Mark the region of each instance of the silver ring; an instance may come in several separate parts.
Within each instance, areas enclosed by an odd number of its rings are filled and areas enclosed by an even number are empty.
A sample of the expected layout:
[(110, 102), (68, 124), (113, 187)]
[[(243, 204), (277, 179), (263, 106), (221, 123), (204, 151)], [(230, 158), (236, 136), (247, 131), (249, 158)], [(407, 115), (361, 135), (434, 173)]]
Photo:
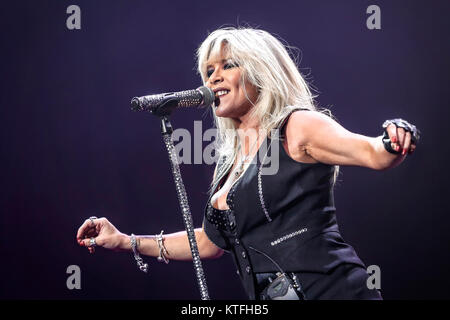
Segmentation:
[(97, 245), (94, 237), (91, 237), (89, 241), (89, 246), (92, 247), (96, 247)]
[(95, 226), (95, 224), (94, 220), (99, 218), (95, 217), (97, 216), (92, 216), (88, 218), (90, 219), (88, 220), (91, 220), (93, 226)]

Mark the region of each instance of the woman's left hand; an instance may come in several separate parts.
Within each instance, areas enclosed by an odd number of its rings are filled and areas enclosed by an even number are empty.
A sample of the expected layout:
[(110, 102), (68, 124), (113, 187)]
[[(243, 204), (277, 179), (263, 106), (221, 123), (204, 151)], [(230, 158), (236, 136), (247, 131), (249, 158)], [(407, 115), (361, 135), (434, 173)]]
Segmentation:
[[(389, 152), (394, 153), (400, 154), (400, 152), (403, 157), (406, 153), (412, 154), (416, 148), (416, 145), (419, 138), (420, 131), (413, 125), (402, 119), (395, 119), (391, 120), (386, 120), (382, 127), (386, 130), (383, 139), (384, 144), (385, 142), (385, 147)], [(387, 145), (390, 142), (391, 152)]]

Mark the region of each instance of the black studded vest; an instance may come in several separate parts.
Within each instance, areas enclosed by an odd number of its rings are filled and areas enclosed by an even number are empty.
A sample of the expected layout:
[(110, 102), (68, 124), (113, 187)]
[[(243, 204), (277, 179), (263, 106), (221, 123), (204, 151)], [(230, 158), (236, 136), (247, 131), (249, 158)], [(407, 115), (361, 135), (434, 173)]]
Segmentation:
[[(206, 206), (203, 227), (207, 236), (214, 244), (232, 254), (244, 287), (250, 299), (256, 299), (255, 284), (255, 273), (277, 272), (279, 266), (286, 272), (309, 272), (324, 273), (344, 263), (352, 263), (366, 268), (351, 246), (346, 243), (340, 235), (336, 219), (333, 194), (334, 166), (321, 163), (301, 163), (294, 160), (287, 154), (282, 144), (282, 130), (288, 118), (288, 116), (279, 127), (278, 134), (265, 140), (267, 148), (260, 148), (253, 162), (231, 188), (227, 196), (228, 210), (217, 210), (210, 204), (212, 195), (227, 178), (224, 172), (230, 168), (224, 168), (225, 158), (220, 158), (216, 174), (220, 178), (213, 187)], [(273, 165), (266, 160), (273, 160), (277, 151), (279, 164), (277, 172), (263, 171)]]

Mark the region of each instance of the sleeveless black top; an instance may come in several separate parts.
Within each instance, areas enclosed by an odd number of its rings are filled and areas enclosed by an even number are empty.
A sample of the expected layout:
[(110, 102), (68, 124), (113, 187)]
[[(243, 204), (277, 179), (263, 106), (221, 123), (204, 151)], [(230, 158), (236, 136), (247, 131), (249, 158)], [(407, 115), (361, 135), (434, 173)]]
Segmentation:
[[(286, 272), (302, 272), (325, 273), (344, 263), (350, 263), (366, 268), (352, 247), (345, 243), (339, 232), (335, 213), (333, 189), (334, 166), (321, 163), (301, 163), (294, 160), (287, 154), (282, 144), (283, 138), (280, 134), (288, 118), (287, 116), (271, 140), (268, 136), (244, 174), (231, 188), (227, 197), (228, 210), (218, 210), (211, 206), (211, 197), (226, 178), (224, 165), (225, 159), (219, 159), (217, 171), (218, 182), (214, 185), (206, 206), (203, 227), (208, 238), (216, 245), (232, 254), (244, 287), (250, 299), (256, 299), (255, 284), (255, 273), (278, 272), (278, 266)], [(278, 161), (278, 170), (270, 173), (270, 168), (275, 168)]]

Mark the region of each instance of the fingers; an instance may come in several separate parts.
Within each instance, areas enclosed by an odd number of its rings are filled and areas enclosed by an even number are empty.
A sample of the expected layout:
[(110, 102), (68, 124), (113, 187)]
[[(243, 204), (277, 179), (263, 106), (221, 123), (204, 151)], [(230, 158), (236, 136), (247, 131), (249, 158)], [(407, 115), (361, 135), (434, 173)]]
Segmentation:
[(402, 149), (402, 155), (405, 155), (408, 151), (410, 147), (411, 141), (411, 134), (410, 132), (406, 132), (405, 137), (404, 144), (403, 142)]
[[(87, 248), (90, 253), (95, 253), (95, 246), (104, 246), (107, 244), (109, 237), (109, 233), (111, 233), (111, 229), (115, 230), (109, 221), (105, 218), (90, 218), (85, 220), (79, 229), (78, 229), (76, 238), (79, 245)], [(91, 239), (94, 239), (92, 243)]]
[[(91, 237), (81, 240), (78, 242), (80, 246), (86, 247), (91, 254), (95, 252), (95, 247), (98, 246), (102, 246), (101, 239), (98, 238), (100, 237)], [(94, 245), (91, 240), (91, 239), (94, 239)]]
[(84, 222), (78, 230), (77, 234), (76, 239), (79, 245), (87, 247), (92, 254), (95, 250), (93, 246), (91, 246), (89, 242), (91, 238), (96, 238), (99, 234), (99, 233), (101, 226), (101, 219), (95, 218), (96, 219), (92, 219), (88, 218)]
[[(84, 239), (78, 241), (78, 242), (80, 245), (81, 246), (89, 247), (102, 246), (104, 241), (102, 241), (101, 237), (95, 236), (91, 236), (93, 237), (87, 237)], [(91, 239), (94, 239), (95, 243), (96, 244), (92, 244), (91, 242)]]
[[(90, 237), (89, 239), (83, 240), (83, 245), (86, 246), (90, 254), (94, 253), (95, 251), (95, 245), (92, 245), (90, 242)], [(86, 242), (87, 240), (87, 243), (88, 244), (84, 245)]]
[(391, 146), (395, 151), (399, 151), (400, 147), (399, 143), (398, 145), (399, 139), (397, 131), (397, 126), (396, 128), (395, 124), (390, 124), (386, 129), (387, 132), (391, 141)]
[(88, 230), (96, 228), (95, 227), (95, 218), (93, 221), (90, 219), (86, 219), (79, 229), (78, 230), (77, 235), (77, 239), (83, 239), (85, 234)]
[(401, 155), (412, 154), (417, 146), (412, 143), (412, 137), (411, 132), (407, 131), (400, 127), (396, 127), (393, 123), (386, 128), (386, 129), (390, 138), (392, 148), (397, 152), (401, 151)]
[(401, 149), (405, 142), (405, 138), (406, 132), (403, 128), (399, 127), (396, 128), (398, 140), (399, 150)]
[(90, 239), (92, 238), (85, 238), (87, 239), (79, 240), (79, 242), (80, 246), (89, 247), (91, 247), (90, 243)]

